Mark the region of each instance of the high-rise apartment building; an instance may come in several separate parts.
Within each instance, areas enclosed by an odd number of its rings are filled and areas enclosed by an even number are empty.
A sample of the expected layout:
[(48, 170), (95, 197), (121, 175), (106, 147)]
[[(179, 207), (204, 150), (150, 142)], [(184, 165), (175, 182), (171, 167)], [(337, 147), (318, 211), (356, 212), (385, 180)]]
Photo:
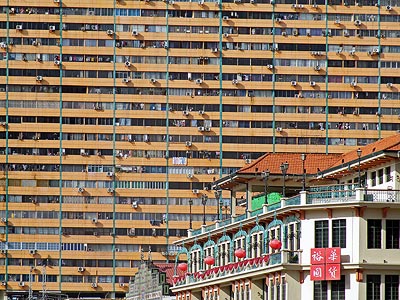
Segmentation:
[(241, 0), (218, 2), (200, 1), (60, 0), (0, 0), (0, 102), (1, 222), (0, 291), (14, 297), (41, 291), (49, 295), (57, 292), (78, 296), (96, 293), (101, 297), (117, 297), (125, 293), (128, 280), (139, 265), (141, 249), (151, 249), (155, 263), (173, 257), (174, 249), (168, 246), (186, 232), (191, 223), (194, 227), (229, 214), (229, 193), (224, 192), (219, 199), (209, 190), (211, 182), (239, 168), (265, 152), (295, 152), (341, 153), (348, 149), (391, 135), (400, 128), (399, 75), (397, 71), (400, 48), (399, 6), (395, 0), (301, 0)]

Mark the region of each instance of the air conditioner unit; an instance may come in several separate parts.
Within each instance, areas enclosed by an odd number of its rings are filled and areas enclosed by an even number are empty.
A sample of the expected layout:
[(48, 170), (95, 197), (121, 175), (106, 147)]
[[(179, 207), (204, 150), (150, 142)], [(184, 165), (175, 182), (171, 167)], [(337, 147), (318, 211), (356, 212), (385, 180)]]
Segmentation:
[(135, 236), (136, 234), (136, 229), (135, 228), (131, 228), (128, 233), (128, 236)]
[(36, 75), (36, 81), (40, 82), (43, 81), (43, 76), (38, 75), (37, 77)]
[(3, 249), (1, 250), (1, 254), (7, 254), (7, 250)]
[(292, 32), (293, 37), (294, 36), (298, 36), (299, 33), (297, 29), (294, 29)]
[(7, 282), (6, 281), (2, 281), (1, 284), (2, 286), (6, 286), (7, 284)]
[(224, 33), (223, 36), (224, 38), (228, 38), (229, 36), (229, 34), (228, 33)]
[(96, 218), (92, 218), (92, 223), (96, 224), (97, 222), (98, 224), (98, 219)]
[(287, 36), (287, 34), (284, 30), (281, 34), (283, 36)]
[(315, 85), (316, 87), (316, 82), (315, 81), (311, 81), (309, 82), (310, 86), (314, 87)]
[(297, 84), (297, 82), (295, 81), (291, 81), (291, 86), (296, 86)]
[(0, 122), (0, 125), (4, 127), (5, 126), (8, 124), (5, 122)]
[(125, 285), (125, 283), (119, 283), (120, 288), (121, 287), (124, 287)]
[(292, 4), (291, 6), (293, 9), (297, 8), (297, 5), (296, 4)]
[(253, 4), (257, 1), (253, 0), (248, 1), (251, 3), (249, 4)]
[(352, 50), (349, 52), (350, 56), (354, 56), (356, 52), (355, 50)]
[(6, 49), (7, 48), (7, 44), (3, 42), (0, 43), (0, 48), (2, 49)]
[(53, 0), (54, 3), (60, 3), (60, 0)]
[(212, 48), (211, 51), (213, 53), (217, 53), (218, 52), (218, 48)]
[(245, 159), (245, 164), (251, 164), (252, 160), (250, 159)]
[(198, 129), (198, 131), (202, 131), (200, 132), (205, 131), (205, 127), (201, 126), (199, 126)]
[(334, 23), (337, 25), (340, 25), (341, 23), (341, 21), (337, 19), (337, 21), (336, 19)]
[(132, 36), (138, 36), (138, 31), (134, 30), (132, 32)]
[(23, 25), (16, 25), (16, 30), (22, 31), (23, 29)]
[(283, 20), (280, 18), (276, 18), (275, 21), (277, 23), (279, 23)]
[(346, 30), (343, 31), (343, 36), (345, 37), (349, 37), (350, 35), (348, 31)]
[(358, 116), (359, 114), (358, 110), (354, 110), (353, 113), (353, 115)]
[(2, 218), (1, 219), (2, 224), (3, 223), (7, 223), (7, 219), (4, 217)]
[(113, 35), (114, 33), (114, 31), (112, 30), (108, 30), (106, 31), (107, 35)]
[(113, 177), (114, 175), (114, 173), (110, 171), (111, 172), (107, 172), (106, 176), (107, 174), (107, 177)]
[(94, 237), (95, 236), (98, 236), (98, 232), (94, 231), (96, 232), (93, 232)]
[(210, 127), (206, 127), (203, 129), (207, 132), (210, 132), (211, 130), (211, 128)]
[(136, 208), (135, 209), (139, 207), (137, 206), (139, 206), (137, 201), (133, 201), (132, 204), (132, 208)]
[(236, 79), (233, 79), (232, 82), (233, 85), (236, 85), (240, 82)]
[(32, 42), (32, 46), (38, 46), (38, 42), (35, 40), (33, 41)]
[(318, 65), (314, 67), (315, 72), (316, 71), (320, 71), (321, 69), (322, 68)]
[(392, 10), (392, 6), (388, 5), (387, 4), (386, 9), (387, 11), (391, 11)]
[(241, 0), (234, 0), (234, 3), (241, 3)]
[(194, 194), (199, 194), (200, 193), (199, 189), (193, 189), (192, 192)]
[(150, 83), (154, 84), (155, 83), (158, 81), (154, 78), (151, 78), (150, 81)]
[(107, 192), (109, 193), (113, 193), (114, 191), (114, 189), (112, 188), (107, 188)]
[(78, 190), (79, 193), (83, 193), (85, 189), (83, 187), (79, 187)]
[(283, 130), (283, 128), (281, 127), (277, 127), (276, 130), (278, 132), (282, 132)]
[(129, 78), (123, 78), (122, 81), (123, 83), (127, 83), (131, 82), (131, 79)]
[(224, 21), (229, 20), (229, 16), (223, 16), (223, 20), (226, 20)]
[(189, 114), (190, 113), (186, 110), (182, 111), (182, 113), (184, 116), (188, 116)]
[(312, 6), (314, 9), (318, 8), (318, 5), (317, 4), (313, 4)]
[(185, 144), (186, 147), (191, 147), (192, 146), (192, 142), (190, 141), (186, 141)]
[(25, 282), (21, 281), (22, 282), (19, 282), (18, 286), (23, 287), (25, 286)]
[(390, 83), (390, 82), (385, 85), (389, 88), (393, 87), (393, 83)]
[(199, 78), (195, 80), (195, 83), (198, 84), (202, 84), (203, 82), (203, 80)]
[(353, 81), (349, 84), (353, 87), (356, 87), (357, 86), (357, 82)]
[(200, 5), (204, 5), (204, 0), (198, 0), (198, 4)]
[(30, 251), (29, 249), (29, 254), (33, 255), (36, 254), (37, 251), (33, 249), (31, 249)]
[(164, 49), (168, 49), (169, 48), (168, 41), (165, 41), (164, 44)]
[(59, 66), (61, 65), (61, 61), (57, 60), (54, 60), (54, 65)]
[(271, 64), (269, 64), (265, 67), (267, 67), (267, 69), (271, 70), (275, 67)]
[(354, 23), (355, 26), (361, 26), (362, 22), (361, 20), (355, 20)]
[(85, 268), (83, 267), (78, 267), (78, 272), (84, 272), (85, 270)]
[(98, 284), (96, 283), (92, 283), (91, 286), (93, 288), (97, 288), (98, 286)]
[(380, 52), (379, 48), (374, 48), (373, 51), (374, 54), (379, 54)]
[[(120, 252), (120, 248), (115, 248), (115, 252)], [(111, 235), (111, 234), (110, 233), (110, 235)]]
[(188, 179), (192, 179), (193, 178), (193, 174), (189, 173), (188, 172), (187, 177)]
[(199, 115), (203, 115), (205, 113), (204, 110), (199, 110), (198, 113)]
[(124, 67), (130, 67), (131, 66), (131, 62), (130, 61), (126, 61), (124, 65), (126, 66)]

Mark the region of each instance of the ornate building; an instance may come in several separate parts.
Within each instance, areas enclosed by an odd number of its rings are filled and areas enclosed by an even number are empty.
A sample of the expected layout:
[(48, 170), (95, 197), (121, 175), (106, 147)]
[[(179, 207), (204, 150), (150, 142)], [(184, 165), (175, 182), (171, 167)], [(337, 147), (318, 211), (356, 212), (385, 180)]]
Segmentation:
[[(300, 154), (296, 157), (279, 154), (266, 155), (249, 166), (216, 182), (216, 187), (234, 192), (242, 190), (249, 194), (246, 214), (234, 215), (230, 219), (189, 232), (189, 236), (176, 244), (182, 247), (177, 258), (176, 270), (186, 271), (185, 275), (175, 275), (173, 291), (177, 294), (177, 300), (189, 299), (196, 300), (224, 299), (245, 300), (355, 299), (398, 300), (400, 279), (398, 268), (400, 262), (399, 253), (400, 221), (398, 212), (400, 205), (400, 134), (347, 153), (313, 176), (307, 175), (306, 189), (297, 194), (289, 187), (289, 196), (269, 205), (264, 193), (256, 192), (277, 179), (280, 159), (288, 158), (288, 174), (297, 170), (301, 164)], [(264, 197), (265, 204), (260, 207), (251, 207), (257, 197)], [(309, 167), (323, 163), (319, 157), (308, 163)], [(284, 180), (289, 184), (297, 179), (287, 174)], [(268, 180), (263, 180), (263, 171), (269, 174)]]

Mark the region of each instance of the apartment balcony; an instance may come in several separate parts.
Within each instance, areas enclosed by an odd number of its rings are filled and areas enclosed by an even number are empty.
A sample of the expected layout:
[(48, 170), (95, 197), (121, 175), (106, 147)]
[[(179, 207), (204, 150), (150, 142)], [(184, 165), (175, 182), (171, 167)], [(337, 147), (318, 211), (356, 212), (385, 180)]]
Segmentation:
[(249, 211), (244, 214), (232, 217), (201, 228), (193, 231), (189, 231), (189, 237), (192, 237), (220, 229), (226, 226), (239, 226), (239, 223), (250, 221), (257, 216), (267, 215), (274, 211), (292, 207), (301, 207), (305, 209), (315, 206), (337, 204), (353, 204), (351, 205), (366, 203), (400, 203), (400, 190), (388, 189), (372, 189), (360, 187), (356, 187), (351, 185), (329, 185), (309, 188), (309, 191), (301, 192), (297, 195), (287, 198), (282, 198), (281, 201), (271, 204), (264, 204), (261, 208), (251, 211)]

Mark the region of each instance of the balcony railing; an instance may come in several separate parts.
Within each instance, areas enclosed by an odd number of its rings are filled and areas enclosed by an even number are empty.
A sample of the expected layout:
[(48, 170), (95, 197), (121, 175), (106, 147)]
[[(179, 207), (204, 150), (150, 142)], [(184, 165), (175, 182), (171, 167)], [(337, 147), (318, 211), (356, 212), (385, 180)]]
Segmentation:
[(324, 186), (312, 187), (308, 192), (302, 192), (298, 195), (288, 198), (282, 198), (281, 201), (270, 205), (264, 204), (262, 208), (237, 216), (231, 218), (212, 225), (204, 226), (200, 229), (192, 231), (191, 237), (219, 228), (232, 224), (241, 222), (246, 219), (264, 214), (281, 208), (293, 206), (300, 206), (338, 203), (371, 202), (377, 202), (400, 203), (400, 190), (386, 189), (373, 189), (359, 188), (352, 185), (330, 185), (328, 186)]
[(238, 275), (243, 272), (251, 272), (272, 267), (281, 264), (301, 264), (301, 259), (302, 251), (300, 250), (293, 251), (289, 250), (282, 250), (278, 252), (270, 254), (265, 254), (259, 257), (246, 259), (238, 262), (232, 262), (221, 266), (217, 266), (207, 270), (192, 273), (188, 273), (184, 276), (174, 277), (175, 286), (195, 283), (210, 279), (223, 279), (229, 276), (228, 280), (232, 280), (232, 275)]

